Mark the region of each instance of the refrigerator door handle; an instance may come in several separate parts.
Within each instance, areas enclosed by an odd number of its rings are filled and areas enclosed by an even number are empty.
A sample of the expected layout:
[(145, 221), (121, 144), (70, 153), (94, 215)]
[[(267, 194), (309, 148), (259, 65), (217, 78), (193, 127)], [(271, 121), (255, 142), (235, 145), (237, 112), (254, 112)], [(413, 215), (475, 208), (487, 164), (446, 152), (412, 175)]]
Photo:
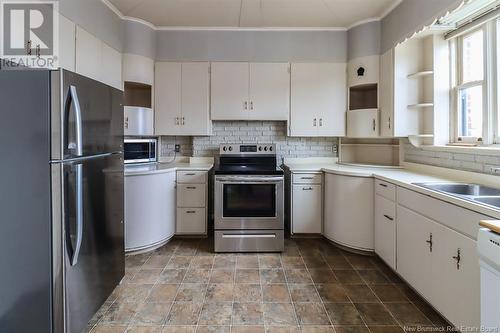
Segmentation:
[(76, 170), (76, 184), (75, 188), (76, 204), (76, 244), (71, 260), (71, 265), (75, 266), (77, 263), (81, 247), (83, 236), (83, 171), (82, 164), (78, 164), (75, 166)]
[(67, 144), (67, 148), (74, 151), (76, 156), (83, 156), (83, 150), (82, 143), (83, 139), (82, 134), (82, 122), (81, 109), (79, 101), (76, 87), (74, 85), (70, 85), (68, 95), (66, 100), (65, 109), (65, 123), (64, 128), (66, 135), (66, 140), (68, 137), (68, 131), (67, 127), (68, 125), (69, 113), (71, 109), (71, 105), (75, 106), (74, 107), (75, 125), (75, 142), (71, 142)]

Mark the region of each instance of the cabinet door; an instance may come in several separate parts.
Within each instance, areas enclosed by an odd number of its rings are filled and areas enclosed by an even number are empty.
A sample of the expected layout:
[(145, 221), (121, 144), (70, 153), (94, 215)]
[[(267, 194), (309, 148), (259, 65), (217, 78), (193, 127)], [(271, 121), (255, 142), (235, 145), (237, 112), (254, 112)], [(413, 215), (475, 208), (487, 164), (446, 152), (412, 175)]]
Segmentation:
[(431, 261), (434, 250), (427, 241), (434, 238), (432, 234), (434, 222), (408, 209), (398, 205), (397, 210), (397, 272), (411, 285), (419, 292), (427, 298), (433, 291), (433, 282), (431, 278)]
[(322, 231), (322, 185), (312, 185), (304, 184), (302, 185), (293, 185), (293, 203), (292, 201), (293, 209), (292, 215), (293, 221), (293, 233), (309, 233), (320, 234)]
[(182, 119), (179, 134), (184, 135), (210, 135), (210, 129), (209, 96), (209, 62), (198, 63), (182, 63), (182, 70), (181, 91)]
[(125, 53), (127, 54), (123, 54), (123, 81), (127, 81), (132, 82), (141, 83), (153, 86), (155, 73), (154, 72), (155, 65), (154, 60), (148, 58), (143, 56), (133, 54), (129, 54)]
[(394, 57), (392, 48), (380, 57), (380, 73), (379, 96), (380, 120), (380, 135), (386, 137), (390, 137), (394, 136), (394, 100), (393, 96), (394, 86)]
[(199, 208), (206, 207), (206, 184), (177, 184), (177, 207), (197, 207)]
[(211, 112), (212, 120), (247, 120), (249, 104), (248, 98), (249, 90), (249, 63), (212, 63), (211, 68)]
[(95, 80), (102, 81), (101, 69), (102, 63), (102, 42), (97, 38), (78, 26), (76, 28), (76, 71), (77, 73)]
[(375, 197), (375, 234), (374, 241), (375, 251), (391, 268), (396, 269), (396, 204), (393, 202), (377, 194)]
[(291, 65), (291, 93), (290, 116), (290, 136), (318, 136), (317, 127), (318, 123), (316, 113), (317, 110), (315, 96), (317, 95), (316, 90), (320, 83), (316, 81), (320, 75), (321, 70), (318, 64), (295, 63)]
[(325, 179), (325, 207), (324, 214), (325, 218), (324, 229), (324, 234), (328, 239), (351, 248), (369, 251), (373, 251), (374, 247), (374, 201), (373, 197), (374, 189), (374, 183), (372, 179), (368, 177), (362, 177), (348, 176), (333, 174), (326, 174)]
[(363, 109), (361, 110), (349, 110), (347, 113), (347, 136), (351, 138), (363, 138), (378, 137), (379, 133), (378, 126), (378, 109)]
[(76, 25), (72, 21), (61, 15), (59, 15), (59, 67), (71, 71), (75, 72), (75, 61)]
[(181, 63), (157, 62), (155, 68), (155, 135), (177, 135), (179, 132), (181, 121)]
[(248, 119), (253, 120), (288, 120), (289, 114), (290, 82), (289, 63), (250, 63), (250, 73), (249, 114)]
[(346, 136), (346, 130), (347, 93), (346, 82), (346, 64), (340, 63), (333, 63), (331, 64), (319, 64), (320, 71), (316, 85), (317, 92), (313, 103), (314, 107), (317, 111), (318, 121), (318, 136)]
[(476, 241), (444, 226), (435, 222), (433, 234), (434, 244), (431, 281), (433, 281), (435, 287), (430, 296), (431, 303), (455, 326), (474, 327), (479, 327), (480, 323), (480, 275), (479, 260), (476, 248)]
[(102, 46), (102, 62), (101, 73), (102, 81), (107, 84), (113, 87), (118, 89), (123, 90), (122, 75), (122, 54), (111, 47), (103, 43)]

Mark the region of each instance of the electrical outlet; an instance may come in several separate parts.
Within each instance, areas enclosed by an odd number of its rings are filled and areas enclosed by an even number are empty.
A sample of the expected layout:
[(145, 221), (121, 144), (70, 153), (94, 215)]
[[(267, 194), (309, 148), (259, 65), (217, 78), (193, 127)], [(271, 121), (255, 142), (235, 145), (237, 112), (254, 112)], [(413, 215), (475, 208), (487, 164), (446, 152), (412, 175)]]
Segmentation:
[(179, 144), (175, 144), (175, 151), (176, 153), (180, 153), (181, 148)]

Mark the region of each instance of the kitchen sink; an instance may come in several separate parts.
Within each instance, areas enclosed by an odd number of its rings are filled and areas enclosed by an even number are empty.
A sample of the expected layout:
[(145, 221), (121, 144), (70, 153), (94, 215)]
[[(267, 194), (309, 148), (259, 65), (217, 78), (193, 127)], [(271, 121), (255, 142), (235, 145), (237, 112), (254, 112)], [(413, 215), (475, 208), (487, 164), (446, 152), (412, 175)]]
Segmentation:
[(498, 208), (500, 208), (500, 196), (495, 196), (497, 197), (475, 197), (473, 200), (484, 204)]
[(500, 190), (493, 188), (476, 184), (454, 183), (412, 183), (415, 185), (435, 191), (443, 193), (470, 201), (490, 206), (495, 208), (500, 209)]
[(463, 196), (475, 196), (473, 197), (482, 196), (500, 196), (500, 190), (493, 188), (475, 184), (449, 183), (415, 183), (415, 184), (435, 191), (442, 192), (449, 194)]

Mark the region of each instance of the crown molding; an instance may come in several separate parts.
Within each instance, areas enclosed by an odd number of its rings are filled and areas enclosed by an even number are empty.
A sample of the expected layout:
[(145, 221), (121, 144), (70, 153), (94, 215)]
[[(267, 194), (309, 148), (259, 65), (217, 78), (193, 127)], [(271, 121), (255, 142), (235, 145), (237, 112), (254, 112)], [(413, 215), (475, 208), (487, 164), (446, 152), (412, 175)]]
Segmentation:
[(228, 27), (223, 26), (221, 27), (204, 27), (182, 26), (157, 26), (148, 21), (138, 18), (124, 15), (121, 11), (108, 0), (100, 0), (121, 19), (143, 24), (154, 30), (161, 31), (178, 31), (182, 30), (193, 31), (346, 31), (363, 24), (380, 21), (391, 12), (400, 4), (405, 0), (397, 0), (389, 7), (384, 11), (380, 17), (374, 17), (361, 20), (354, 23), (346, 27)]

